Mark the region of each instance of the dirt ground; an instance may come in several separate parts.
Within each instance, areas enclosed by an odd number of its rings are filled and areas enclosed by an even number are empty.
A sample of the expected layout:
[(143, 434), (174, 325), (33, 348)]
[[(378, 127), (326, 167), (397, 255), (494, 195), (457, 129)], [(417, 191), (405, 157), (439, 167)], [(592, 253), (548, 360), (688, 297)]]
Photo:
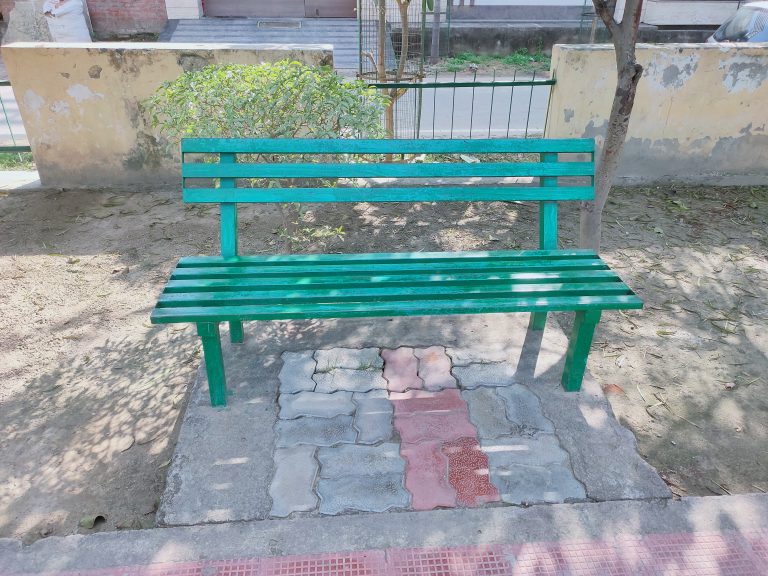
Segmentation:
[[(217, 241), (217, 209), (209, 206), (183, 206), (178, 190), (124, 193), (62, 190), (15, 190), (0, 197), (0, 416), (0, 537), (18, 537), (30, 542), (45, 536), (91, 531), (78, 525), (103, 515), (94, 530), (151, 527), (174, 441), (176, 423), (199, 360), (198, 340), (190, 327), (151, 327), (148, 315), (177, 256), (213, 252)], [(648, 303), (642, 312), (605, 312), (590, 359), (590, 368), (608, 394), (618, 418), (637, 435), (640, 453), (661, 472), (677, 495), (698, 495), (768, 491), (768, 227), (768, 188), (616, 188), (605, 214), (604, 256)], [(241, 209), (241, 235), (245, 252), (506, 249), (535, 247), (537, 206), (526, 203), (306, 206), (300, 216), (294, 205)], [(563, 207), (563, 245), (575, 245), (577, 206)]]

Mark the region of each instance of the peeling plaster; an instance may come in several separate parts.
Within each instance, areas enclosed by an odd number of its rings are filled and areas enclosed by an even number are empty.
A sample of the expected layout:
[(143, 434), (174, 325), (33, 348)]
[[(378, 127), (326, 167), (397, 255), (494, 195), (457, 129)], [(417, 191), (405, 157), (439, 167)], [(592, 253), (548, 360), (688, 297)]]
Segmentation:
[(59, 100), (52, 102), (49, 108), (54, 114), (69, 114), (70, 108), (69, 103)]
[(45, 100), (40, 96), (31, 90), (27, 90), (24, 95), (23, 100), (24, 100), (24, 104), (28, 110), (35, 113), (39, 113), (41, 109), (45, 104)]
[(735, 56), (724, 61), (719, 64), (719, 69), (724, 71), (723, 78), (723, 84), (729, 92), (749, 91), (751, 92), (757, 90), (768, 78), (768, 68), (764, 63), (756, 62), (754, 58), (739, 56)]
[(86, 100), (97, 97), (100, 98), (104, 98), (104, 94), (95, 93), (89, 88), (87, 86), (80, 84), (75, 84), (67, 89), (67, 94), (73, 98), (78, 104)]
[(667, 50), (654, 56), (648, 64), (644, 79), (655, 87), (662, 89), (677, 89), (682, 88), (689, 79), (693, 77), (698, 68), (700, 56), (695, 53), (681, 53), (671, 54)]
[(575, 113), (573, 109), (564, 109), (564, 121), (565, 123), (569, 123), (572, 118), (574, 117)]

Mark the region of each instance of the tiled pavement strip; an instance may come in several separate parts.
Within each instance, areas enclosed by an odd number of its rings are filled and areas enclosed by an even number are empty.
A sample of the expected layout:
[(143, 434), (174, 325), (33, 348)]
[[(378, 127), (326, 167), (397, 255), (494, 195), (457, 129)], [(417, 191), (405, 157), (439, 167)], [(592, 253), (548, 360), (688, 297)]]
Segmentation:
[(579, 576), (583, 575), (638, 576), (759, 576), (768, 574), (768, 530), (742, 534), (717, 532), (662, 534), (623, 536), (607, 540), (575, 540), (555, 542), (536, 542), (440, 548), (413, 548), (357, 551), (173, 563), (164, 563), (86, 570), (47, 572), (59, 576), (417, 576)]

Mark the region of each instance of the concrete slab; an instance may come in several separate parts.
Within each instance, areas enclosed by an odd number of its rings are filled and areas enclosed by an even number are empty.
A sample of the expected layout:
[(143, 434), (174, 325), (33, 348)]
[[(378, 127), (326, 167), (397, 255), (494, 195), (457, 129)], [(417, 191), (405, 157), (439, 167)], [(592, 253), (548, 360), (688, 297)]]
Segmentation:
[(217, 561), (236, 558), (268, 557), (395, 548), (485, 546), (504, 544), (552, 543), (610, 538), (636, 538), (640, 536), (688, 534), (692, 536), (725, 533), (750, 537), (768, 532), (768, 494), (684, 498), (680, 500), (649, 500), (570, 504), (536, 505), (526, 508), (508, 506), (492, 508), (444, 510), (259, 521), (104, 533), (46, 538), (24, 548), (16, 540), (0, 540), (0, 565), (6, 574), (76, 571), (199, 561)]

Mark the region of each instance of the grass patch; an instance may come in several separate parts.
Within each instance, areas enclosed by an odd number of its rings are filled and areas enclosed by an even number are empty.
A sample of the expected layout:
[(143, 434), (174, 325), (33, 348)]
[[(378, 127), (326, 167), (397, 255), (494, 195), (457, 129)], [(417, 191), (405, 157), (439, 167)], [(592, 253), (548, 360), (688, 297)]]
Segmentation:
[(440, 65), (441, 70), (452, 72), (458, 72), (468, 69), (472, 64), (477, 65), (479, 69), (512, 69), (530, 72), (548, 70), (550, 66), (550, 57), (541, 51), (530, 53), (527, 49), (522, 48), (509, 55), (486, 55), (464, 52), (443, 61)]
[(28, 152), (23, 152), (19, 153), (15, 152), (5, 152), (0, 154), (0, 170), (35, 170), (36, 168), (32, 154)]

